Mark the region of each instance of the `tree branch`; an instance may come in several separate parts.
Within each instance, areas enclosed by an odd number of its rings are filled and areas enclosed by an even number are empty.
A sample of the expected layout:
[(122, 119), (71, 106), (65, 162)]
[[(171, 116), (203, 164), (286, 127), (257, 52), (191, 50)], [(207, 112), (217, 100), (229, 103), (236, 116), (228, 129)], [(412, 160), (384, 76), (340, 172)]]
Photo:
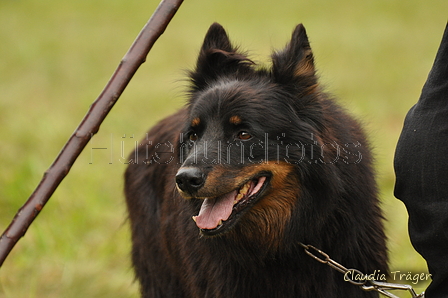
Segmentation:
[(161, 36), (179, 7), (184, 0), (162, 0), (158, 7), (131, 46), (100, 95), (94, 102), (76, 130), (71, 136), (51, 166), (44, 174), (42, 180), (26, 202), (19, 210), (10, 224), (0, 238), (0, 267), (15, 245), (25, 234), (31, 224), (40, 212), (60, 183), (68, 173), (77, 158), (90, 140), (92, 135), (97, 133), (101, 124), (116, 102), (140, 66), (144, 63), (149, 52), (156, 40)]

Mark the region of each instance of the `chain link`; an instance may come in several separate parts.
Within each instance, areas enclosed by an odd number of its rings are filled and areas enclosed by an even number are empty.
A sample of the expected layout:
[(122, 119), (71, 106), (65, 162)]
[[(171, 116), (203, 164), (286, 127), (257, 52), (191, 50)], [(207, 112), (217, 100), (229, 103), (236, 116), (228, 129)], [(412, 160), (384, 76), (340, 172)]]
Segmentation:
[(378, 292), (387, 297), (394, 298), (399, 298), (399, 297), (389, 292), (391, 290), (404, 290), (410, 293), (412, 298), (424, 298), (424, 292), (418, 295), (417, 295), (412, 286), (392, 283), (381, 282), (364, 278), (356, 280), (352, 277), (357, 276), (367, 276), (360, 271), (356, 269), (349, 269), (331, 259), (329, 255), (321, 250), (311, 245), (306, 245), (302, 243), (299, 243), (304, 249), (307, 255), (319, 262), (327, 265), (339, 272), (344, 274), (344, 280), (354, 285), (359, 286), (362, 290), (367, 291), (374, 291)]

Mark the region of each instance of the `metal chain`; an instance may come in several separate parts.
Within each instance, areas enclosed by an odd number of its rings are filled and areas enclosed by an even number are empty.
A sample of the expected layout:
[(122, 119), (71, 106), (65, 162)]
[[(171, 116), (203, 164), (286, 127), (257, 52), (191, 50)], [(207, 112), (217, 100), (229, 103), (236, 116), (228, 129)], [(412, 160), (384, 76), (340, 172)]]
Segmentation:
[[(380, 293), (385, 296), (392, 298), (399, 298), (399, 297), (389, 292), (389, 290), (404, 290), (410, 293), (412, 298), (424, 298), (424, 292), (418, 295), (410, 285), (406, 285), (391, 283), (381, 282), (365, 278), (358, 280), (353, 279), (353, 276), (360, 276), (364, 277), (368, 276), (356, 269), (348, 269), (342, 265), (331, 259), (329, 255), (317, 248), (311, 245), (306, 245), (302, 243), (299, 243), (304, 249), (307, 254), (314, 259), (319, 262), (327, 265), (341, 273), (344, 274), (344, 280), (354, 285), (359, 286), (362, 290), (367, 291), (375, 291)], [(320, 257), (316, 255), (317, 253)]]

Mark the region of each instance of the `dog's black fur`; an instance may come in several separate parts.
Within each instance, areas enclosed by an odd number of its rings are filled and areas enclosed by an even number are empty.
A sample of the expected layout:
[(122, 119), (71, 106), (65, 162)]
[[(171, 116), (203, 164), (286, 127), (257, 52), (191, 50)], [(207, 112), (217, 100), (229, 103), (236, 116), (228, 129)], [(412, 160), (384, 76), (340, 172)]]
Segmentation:
[[(304, 27), (298, 24), (289, 43), (283, 50), (272, 54), (272, 68), (259, 68), (243, 53), (232, 46), (224, 29), (218, 24), (213, 24), (206, 35), (195, 70), (190, 73), (191, 83), (188, 106), (163, 120), (150, 130), (144, 143), (131, 155), (133, 159), (125, 174), (125, 189), (132, 232), (132, 259), (143, 297), (307, 297), (311, 298), (352, 297), (378, 297), (374, 292), (366, 292), (345, 281), (343, 274), (307, 256), (299, 243), (311, 244), (321, 249), (346, 267), (358, 269), (364, 273), (387, 272), (387, 256), (381, 215), (368, 143), (358, 123), (345, 113), (321, 88), (316, 77), (313, 56)], [(230, 197), (234, 198), (239, 191), (244, 197), (232, 207), (224, 206)]]

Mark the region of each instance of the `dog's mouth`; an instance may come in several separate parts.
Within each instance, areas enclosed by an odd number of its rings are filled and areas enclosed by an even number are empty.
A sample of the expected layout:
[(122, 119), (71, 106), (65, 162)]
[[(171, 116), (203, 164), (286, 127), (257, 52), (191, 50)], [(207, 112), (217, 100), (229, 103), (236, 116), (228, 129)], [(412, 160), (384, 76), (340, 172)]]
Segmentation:
[(262, 196), (269, 182), (269, 176), (258, 176), (251, 179), (236, 189), (228, 193), (218, 197), (204, 199), (198, 215), (192, 217), (196, 224), (200, 229), (202, 234), (209, 236), (213, 236), (229, 230), (234, 226), (244, 213), (246, 213)]

